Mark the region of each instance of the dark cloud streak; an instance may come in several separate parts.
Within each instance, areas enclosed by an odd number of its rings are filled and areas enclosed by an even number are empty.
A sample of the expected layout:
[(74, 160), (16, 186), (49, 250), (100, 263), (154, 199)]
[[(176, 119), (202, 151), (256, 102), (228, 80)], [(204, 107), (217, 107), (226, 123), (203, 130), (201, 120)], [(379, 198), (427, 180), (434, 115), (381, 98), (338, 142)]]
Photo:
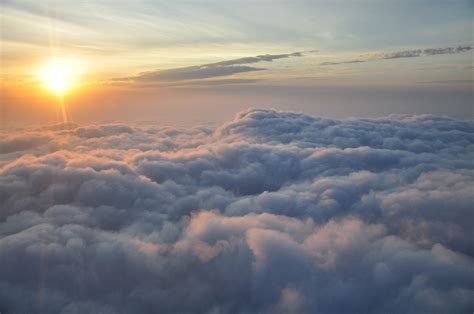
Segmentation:
[(191, 67), (159, 71), (142, 72), (133, 79), (136, 81), (150, 82), (155, 81), (174, 81), (191, 80), (211, 78), (214, 77), (229, 76), (233, 74), (240, 73), (258, 71), (265, 70), (262, 68), (258, 68), (246, 66), (236, 66), (214, 67), (210, 67), (194, 66), (196, 67)]
[(261, 55), (254, 57), (247, 57), (236, 59), (213, 63), (205, 65), (205, 66), (214, 67), (226, 66), (240, 64), (249, 64), (261, 62), (271, 62), (274, 60), (282, 59), (292, 57), (301, 57), (303, 56), (303, 52), (293, 52), (295, 53), (283, 54), (272, 55), (270, 54)]
[(411, 58), (429, 56), (449, 54), (454, 54), (467, 52), (473, 49), (471, 46), (457, 46), (459, 47), (436, 48), (409, 50), (394, 51), (390, 52), (382, 52), (370, 53), (359, 56), (366, 59), (359, 59), (343, 61), (329, 62), (325, 62), (319, 63), (320, 66), (337, 65), (343, 64), (360, 63), (368, 62), (378, 60), (383, 60), (405, 58)]
[(217, 77), (230, 76), (234, 74), (249, 72), (261, 71), (266, 69), (248, 66), (244, 66), (243, 64), (252, 64), (262, 62), (271, 62), (275, 60), (293, 57), (299, 57), (303, 56), (303, 52), (293, 52), (295, 53), (273, 55), (269, 54), (252, 57), (247, 57), (196, 66), (187, 67), (164, 70), (142, 72), (135, 76), (113, 79), (110, 81), (122, 81), (145, 82), (170, 82), (188, 80), (197, 80)]

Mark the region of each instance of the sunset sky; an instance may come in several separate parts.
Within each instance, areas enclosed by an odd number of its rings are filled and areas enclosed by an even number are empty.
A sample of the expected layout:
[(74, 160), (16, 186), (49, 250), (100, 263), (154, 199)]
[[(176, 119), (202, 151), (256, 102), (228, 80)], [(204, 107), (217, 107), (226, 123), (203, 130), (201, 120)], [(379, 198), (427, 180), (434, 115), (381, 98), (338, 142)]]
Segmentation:
[(208, 0), (0, 0), (0, 314), (177, 314), (385, 314), (394, 313), (419, 314), (474, 313), (474, 0)]
[(73, 63), (75, 84), (67, 94), (65, 99), (72, 118), (77, 121), (139, 119), (161, 119), (177, 123), (197, 120), (216, 121), (231, 117), (237, 111), (251, 107), (269, 107), (294, 110), (331, 117), (368, 116), (381, 116), (393, 113), (430, 113), (457, 116), (472, 116), (473, 78), (473, 40), (473, 1), (157, 1), (44, 1), (2, 0), (0, 4), (1, 28), (1, 117), (3, 124), (57, 120), (56, 97), (44, 87), (37, 74), (39, 68), (52, 57)]

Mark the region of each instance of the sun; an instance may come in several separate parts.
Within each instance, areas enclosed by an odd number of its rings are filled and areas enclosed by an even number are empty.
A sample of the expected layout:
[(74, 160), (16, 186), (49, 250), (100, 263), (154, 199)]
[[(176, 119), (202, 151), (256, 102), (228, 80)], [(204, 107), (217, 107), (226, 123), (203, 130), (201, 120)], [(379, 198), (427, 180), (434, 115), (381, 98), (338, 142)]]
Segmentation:
[(77, 80), (79, 73), (79, 68), (77, 60), (62, 58), (52, 58), (45, 61), (39, 68), (37, 75), (44, 87), (58, 96), (62, 96), (77, 84)]

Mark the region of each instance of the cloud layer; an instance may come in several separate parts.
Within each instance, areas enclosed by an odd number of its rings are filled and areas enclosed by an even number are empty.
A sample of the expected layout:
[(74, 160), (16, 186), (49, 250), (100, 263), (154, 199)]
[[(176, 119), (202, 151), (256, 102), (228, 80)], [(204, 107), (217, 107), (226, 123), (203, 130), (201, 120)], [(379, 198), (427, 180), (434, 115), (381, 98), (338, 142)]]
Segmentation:
[(329, 120), (295, 113), (253, 109), (239, 113), (234, 119), (214, 129), (205, 127), (182, 129), (152, 125), (56, 125), (5, 132), (0, 141), (0, 312), (5, 313), (337, 313), (467, 313), (474, 310), (474, 249), (473, 240), (474, 126), (472, 122), (432, 116), (393, 116), (382, 119)]

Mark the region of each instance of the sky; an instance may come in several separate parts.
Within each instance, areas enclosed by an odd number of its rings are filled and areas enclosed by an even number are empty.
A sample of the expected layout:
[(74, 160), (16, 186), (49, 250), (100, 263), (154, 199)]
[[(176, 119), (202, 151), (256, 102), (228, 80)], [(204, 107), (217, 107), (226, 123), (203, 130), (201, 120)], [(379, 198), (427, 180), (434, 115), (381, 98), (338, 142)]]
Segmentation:
[[(136, 119), (164, 119), (170, 122), (217, 121), (230, 118), (237, 111), (251, 107), (270, 107), (305, 112), (328, 117), (383, 116), (392, 113), (429, 113), (472, 118), (473, 85), (472, 81), (473, 1), (172, 1), (16, 1), (2, 0), (0, 4), (1, 28), (1, 92), (3, 122), (55, 120), (57, 116), (57, 99), (41, 86), (36, 74), (38, 67), (50, 58), (73, 60), (77, 78), (76, 86), (67, 95), (68, 110), (76, 121)], [(276, 58), (258, 58), (266, 55), (281, 56)], [(425, 49), (435, 49), (432, 53), (424, 53)], [(241, 60), (237, 62), (225, 64), (228, 60)]]

